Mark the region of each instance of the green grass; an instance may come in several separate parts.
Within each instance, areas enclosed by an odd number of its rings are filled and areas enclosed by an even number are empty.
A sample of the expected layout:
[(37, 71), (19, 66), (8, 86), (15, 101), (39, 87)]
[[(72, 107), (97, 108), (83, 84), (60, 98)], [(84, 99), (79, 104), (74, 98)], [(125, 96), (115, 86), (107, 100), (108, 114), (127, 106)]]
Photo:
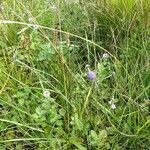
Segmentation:
[[(150, 1), (148, 0), (87, 0), (81, 2), (68, 0), (67, 1), (53, 0), (29, 0), (27, 1), (5, 0), (0, 3), (0, 149), (31, 150), (47, 150), (51, 149), (56, 150), (60, 149), (69, 150), (75, 149), (84, 150), (122, 150), (126, 149), (137, 150), (148, 150), (150, 146), (150, 42)], [(96, 80), (90, 82), (86, 76), (86, 64), (90, 64), (90, 69), (95, 71), (97, 75)], [(109, 103), (111, 99), (117, 108), (112, 109)], [(44, 97), (43, 92), (50, 91), (50, 97)], [(105, 52), (110, 56), (106, 59), (101, 57)]]

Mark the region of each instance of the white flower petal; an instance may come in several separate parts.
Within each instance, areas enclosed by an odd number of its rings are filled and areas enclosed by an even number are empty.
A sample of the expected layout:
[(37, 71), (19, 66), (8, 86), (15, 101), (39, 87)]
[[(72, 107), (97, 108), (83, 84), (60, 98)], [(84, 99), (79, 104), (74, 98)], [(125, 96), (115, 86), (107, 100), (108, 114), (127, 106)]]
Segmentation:
[(43, 96), (47, 98), (48, 97), (50, 96), (50, 92), (46, 90), (46, 91), (43, 92)]
[(109, 56), (107, 53), (105, 53), (102, 55), (102, 59), (106, 59), (110, 57)]
[(111, 104), (111, 108), (114, 109), (116, 109), (116, 105), (115, 104)]

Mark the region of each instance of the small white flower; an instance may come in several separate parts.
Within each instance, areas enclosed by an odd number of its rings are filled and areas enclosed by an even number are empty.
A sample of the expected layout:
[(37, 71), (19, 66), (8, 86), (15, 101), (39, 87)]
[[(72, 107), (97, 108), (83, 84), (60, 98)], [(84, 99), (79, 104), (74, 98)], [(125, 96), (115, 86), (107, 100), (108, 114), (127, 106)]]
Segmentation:
[(108, 102), (111, 106), (113, 103), (113, 101), (111, 100)]
[(50, 92), (46, 90), (43, 92), (43, 96), (47, 98), (50, 97)]
[(114, 102), (114, 95), (108, 103), (110, 104), (111, 109), (116, 109), (116, 106)]
[(112, 109), (116, 109), (116, 105), (113, 103), (112, 102), (111, 107)]
[(102, 56), (102, 59), (108, 59), (109, 57), (110, 56), (106, 53), (105, 52)]
[(35, 30), (39, 29), (39, 26), (38, 25), (34, 25), (33, 27)]
[(33, 22), (33, 18), (31, 16), (28, 20), (29, 22)]

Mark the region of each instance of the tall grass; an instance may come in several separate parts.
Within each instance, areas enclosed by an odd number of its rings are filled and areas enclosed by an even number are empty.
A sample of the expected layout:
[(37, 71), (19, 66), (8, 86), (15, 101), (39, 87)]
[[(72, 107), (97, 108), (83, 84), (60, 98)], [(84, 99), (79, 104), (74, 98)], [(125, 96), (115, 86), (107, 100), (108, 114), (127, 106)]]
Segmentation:
[[(150, 44), (149, 40), (150, 30), (150, 22), (149, 18), (150, 0), (118, 0), (70, 1), (60, 1), (36, 0), (26, 1), (4, 0), (0, 5), (0, 149), (40, 149), (78, 149), (82, 150), (91, 149), (98, 149), (102, 150), (111, 149), (115, 150), (130, 149), (140, 150), (143, 149), (149, 149), (150, 141), (149, 131), (150, 129), (150, 117), (149, 113), (150, 109), (149, 101), (150, 97)], [(97, 76), (95, 81), (87, 81), (85, 64), (90, 64), (90, 69), (95, 71)], [(50, 91), (50, 97), (44, 97), (43, 92)], [(108, 54), (110, 58), (101, 58), (104, 53)], [(112, 100), (116, 108), (112, 109), (110, 102)]]

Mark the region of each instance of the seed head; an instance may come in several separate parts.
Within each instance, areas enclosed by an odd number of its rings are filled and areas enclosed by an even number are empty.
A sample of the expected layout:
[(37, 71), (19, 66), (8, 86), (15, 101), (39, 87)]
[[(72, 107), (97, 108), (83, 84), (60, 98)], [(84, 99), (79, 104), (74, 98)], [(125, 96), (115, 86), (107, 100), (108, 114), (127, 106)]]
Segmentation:
[(86, 64), (85, 67), (87, 69), (91, 66), (88, 64)]

